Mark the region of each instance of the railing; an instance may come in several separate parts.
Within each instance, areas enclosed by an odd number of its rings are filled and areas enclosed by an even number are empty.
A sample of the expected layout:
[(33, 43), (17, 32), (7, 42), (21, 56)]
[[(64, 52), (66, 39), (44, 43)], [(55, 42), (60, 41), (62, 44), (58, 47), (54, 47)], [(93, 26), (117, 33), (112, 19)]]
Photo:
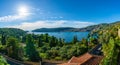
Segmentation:
[(6, 59), (9, 64), (16, 65), (30, 65), (26, 63), (24, 63), (22, 62), (11, 58), (6, 55), (5, 55), (1, 53), (0, 54), (1, 55)]

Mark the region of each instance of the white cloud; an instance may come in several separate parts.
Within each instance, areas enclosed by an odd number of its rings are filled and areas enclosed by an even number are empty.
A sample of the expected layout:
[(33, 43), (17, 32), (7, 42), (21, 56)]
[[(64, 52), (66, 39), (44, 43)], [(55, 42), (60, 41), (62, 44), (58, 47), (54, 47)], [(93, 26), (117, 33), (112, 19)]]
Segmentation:
[(26, 19), (26, 17), (31, 13), (27, 13), (27, 15), (9, 15), (1, 17), (0, 18), (0, 22), (12, 22), (18, 20), (22, 20)]
[(80, 26), (84, 27), (95, 24), (96, 23), (90, 22), (85, 22), (75, 21), (74, 23), (76, 27), (78, 27)]
[(64, 17), (60, 16), (53, 16), (49, 18), (53, 19), (62, 19)]
[(91, 25), (94, 25), (96, 23), (88, 22), (74, 21), (60, 20), (53, 20), (49, 21), (47, 20), (43, 20), (43, 21), (29, 22), (24, 22), (19, 25), (8, 26), (6, 27), (18, 28), (26, 30), (31, 30), (39, 28), (48, 28), (61, 27), (75, 27), (79, 28)]
[(0, 22), (8, 22), (16, 20), (22, 18), (22, 16), (16, 15), (10, 15), (6, 16), (0, 17)]
[(27, 8), (23, 7), (19, 7), (21, 8), (18, 8), (18, 12), (17, 13), (12, 15), (8, 15), (0, 17), (0, 22), (12, 22), (18, 20), (24, 20), (25, 19), (30, 15), (34, 13), (29, 12)]

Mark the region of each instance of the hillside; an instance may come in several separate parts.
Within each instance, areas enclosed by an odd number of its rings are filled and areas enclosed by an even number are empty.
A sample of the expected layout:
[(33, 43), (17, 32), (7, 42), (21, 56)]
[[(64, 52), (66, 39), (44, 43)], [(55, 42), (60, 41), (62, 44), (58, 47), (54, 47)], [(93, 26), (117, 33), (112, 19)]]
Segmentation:
[(87, 32), (94, 30), (95, 29), (99, 29), (103, 27), (110, 25), (108, 24), (104, 24), (106, 23), (102, 24), (101, 24), (89, 26), (82, 28), (78, 28), (66, 27), (52, 28), (41, 28), (33, 30), (31, 31), (34, 32), (84, 32), (89, 31)]
[(94, 32), (97, 32), (99, 37), (98, 36), (99, 43), (103, 44), (102, 45), (102, 50), (104, 57), (100, 65), (119, 65), (120, 61), (120, 57), (119, 59), (120, 53), (120, 37), (118, 35), (118, 31), (120, 28), (120, 21), (112, 23), (111, 23), (107, 26), (101, 27), (103, 28), (96, 29), (90, 32), (93, 32), (94, 35)]
[(0, 28), (0, 34), (5, 34), (6, 36), (6, 34), (10, 36), (22, 36), (27, 33), (23, 30), (15, 28)]
[(60, 27), (58, 28), (42, 28), (33, 30), (33, 32), (63, 32), (70, 31), (78, 28), (66, 27)]

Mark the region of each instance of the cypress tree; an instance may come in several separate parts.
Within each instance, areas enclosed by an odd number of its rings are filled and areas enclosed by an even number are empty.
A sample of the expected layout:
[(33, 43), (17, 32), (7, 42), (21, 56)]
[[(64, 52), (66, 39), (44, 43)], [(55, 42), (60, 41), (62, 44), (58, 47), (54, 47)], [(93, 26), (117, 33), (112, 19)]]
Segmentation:
[(7, 35), (3, 34), (2, 35), (1, 41), (2, 45), (6, 45), (6, 36)]
[(74, 36), (72, 43), (74, 43), (78, 42), (77, 36)]
[(40, 36), (39, 35), (38, 43), (38, 47), (41, 47), (43, 45), (42, 41), (42, 37)]
[(36, 49), (35, 48), (33, 41), (32, 36), (29, 34), (26, 39), (26, 55), (28, 56), (29, 60), (34, 61), (39, 61), (40, 59), (39, 55)]
[(47, 42), (49, 42), (48, 37), (48, 33), (46, 33), (45, 36), (45, 42), (49, 43)]

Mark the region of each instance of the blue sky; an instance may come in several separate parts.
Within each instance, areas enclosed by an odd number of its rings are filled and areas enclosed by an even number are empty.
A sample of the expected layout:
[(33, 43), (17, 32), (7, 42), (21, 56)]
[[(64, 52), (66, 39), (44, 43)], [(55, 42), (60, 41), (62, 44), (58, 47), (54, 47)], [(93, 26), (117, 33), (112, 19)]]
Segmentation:
[(120, 0), (0, 0), (0, 27), (9, 27), (20, 28), (26, 30), (30, 30), (38, 28), (47, 27), (47, 28), (60, 27), (79, 27), (77, 28), (85, 27), (91, 25), (102, 23), (109, 23), (117, 21), (120, 21)]

